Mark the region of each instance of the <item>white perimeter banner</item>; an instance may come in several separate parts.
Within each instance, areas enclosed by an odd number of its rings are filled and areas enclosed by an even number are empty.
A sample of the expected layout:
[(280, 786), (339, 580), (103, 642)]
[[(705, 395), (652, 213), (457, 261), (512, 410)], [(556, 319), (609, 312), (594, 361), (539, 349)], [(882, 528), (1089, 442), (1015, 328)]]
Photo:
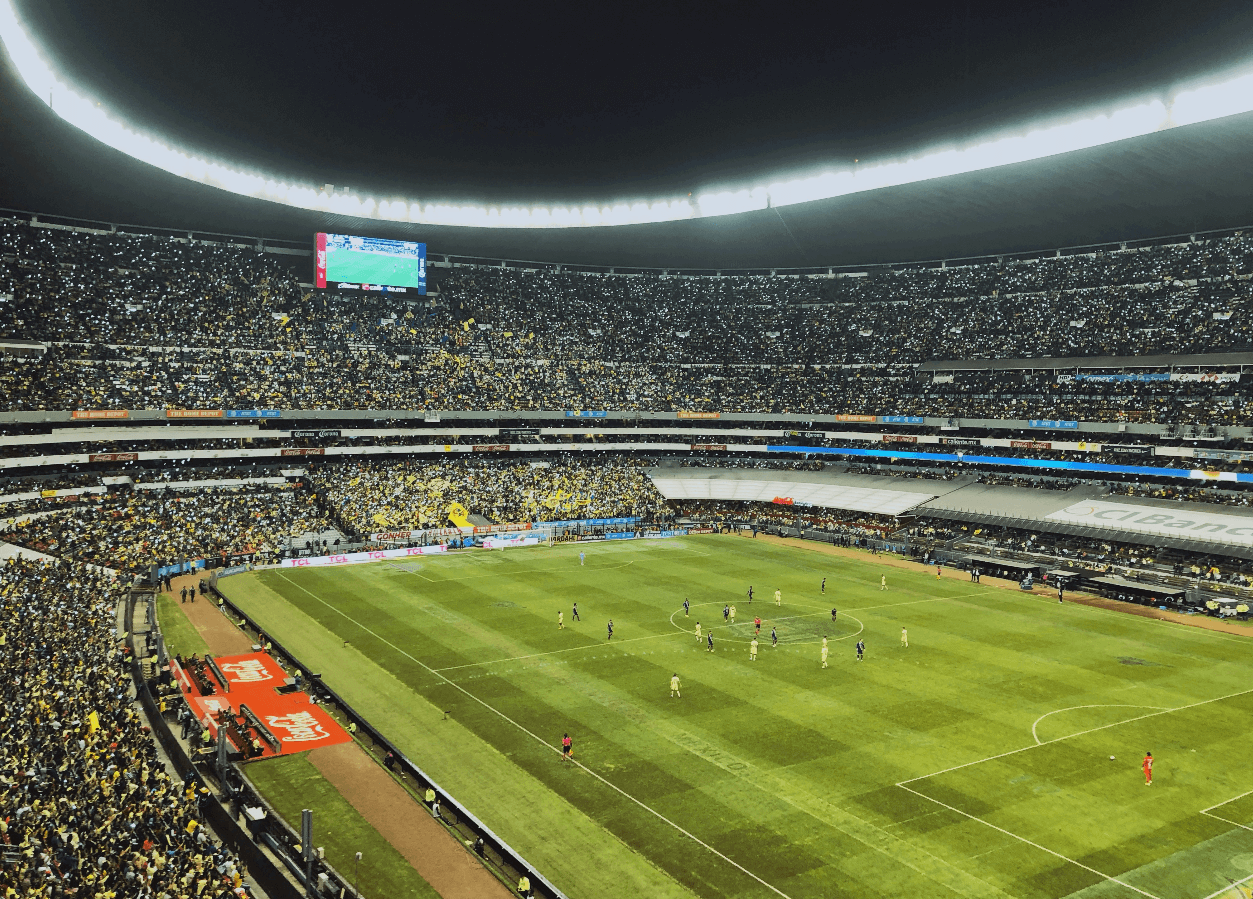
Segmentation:
[(1234, 544), (1244, 547), (1253, 546), (1253, 517), (1190, 511), (1163, 511), (1151, 507), (1100, 501), (1083, 501), (1047, 515), (1047, 519), (1104, 529), (1129, 531), (1137, 533)]
[(447, 552), (447, 544), (433, 546), (411, 547), (367, 552), (363, 552), (284, 560), (281, 567), (300, 567), (329, 566), (364, 563), (387, 559)]
[(1240, 373), (1173, 373), (1169, 376), (1171, 381), (1186, 382), (1197, 382), (1222, 383), (1239, 382), (1241, 378)]

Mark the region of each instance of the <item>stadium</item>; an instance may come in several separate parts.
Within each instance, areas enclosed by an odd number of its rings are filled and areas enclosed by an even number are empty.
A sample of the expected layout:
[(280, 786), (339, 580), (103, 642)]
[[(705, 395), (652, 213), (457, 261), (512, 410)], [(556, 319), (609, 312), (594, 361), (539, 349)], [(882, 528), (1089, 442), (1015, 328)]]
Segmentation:
[(0, 767), (0, 882), (6, 897), (329, 899), (333, 897), (791, 899), (916, 895), (997, 899), (1253, 899), (1253, 665), (1253, 401), (1253, 123), (1252, 12), (1239, 4), (1198, 4), (1185, 24), (1167, 3), (942, 9), (840, 11), (830, 23), (782, 14), (756, 28), (668, 7), (553, 24), (546, 16), (422, 10), (383, 25), (319, 0), (296, 17), (265, 3), (191, 11), (0, 0), (0, 677), (5, 699)]

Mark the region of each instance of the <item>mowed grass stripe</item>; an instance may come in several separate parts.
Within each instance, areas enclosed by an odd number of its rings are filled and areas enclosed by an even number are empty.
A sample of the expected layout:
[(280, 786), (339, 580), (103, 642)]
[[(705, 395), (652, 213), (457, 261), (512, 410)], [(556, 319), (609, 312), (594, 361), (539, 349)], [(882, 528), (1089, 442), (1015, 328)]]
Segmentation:
[(223, 580), (227, 592), (303, 660), (320, 666), (328, 681), (357, 711), (382, 728), (390, 738), (472, 811), (490, 821), (494, 830), (543, 871), (555, 873), (561, 886), (572, 896), (636, 897), (641, 895), (690, 899), (694, 894), (580, 811), (552, 792), (545, 783), (530, 776), (512, 751), (508, 756), (475, 734), (471, 721), (442, 719), (448, 704), (426, 698), (362, 650), (358, 641), (345, 646), (343, 635), (331, 632), (277, 592), (249, 575), (235, 585)]
[[(469, 708), (466, 697), (406, 658), (457, 665), (446, 673), (456, 684), (552, 743), (570, 729), (583, 763), (651, 806), (793, 897), (875, 893), (886, 883), (942, 895), (1000, 891), (1017, 896), (1056, 896), (1088, 886), (1094, 875), (895, 787), (896, 782), (1033, 744), (1031, 724), (1048, 712), (1088, 703), (1183, 705), (1243, 686), (1245, 646), (1236, 638), (1070, 604), (1061, 605), (993, 587), (888, 568), (888, 592), (878, 590), (881, 565), (710, 536), (634, 547), (590, 546), (587, 566), (578, 566), (577, 547), (432, 559), (416, 573), (379, 565), (290, 575), (404, 652), (400, 653), (316, 611), (316, 601), (285, 589), (288, 599), (346, 636), (434, 704), (459, 703), (455, 716), (481, 738), (702, 895), (742, 895), (733, 878), (713, 874), (684, 843), (553, 763), (550, 750), (534, 751), (511, 726)], [(774, 587), (784, 590), (783, 616), (817, 616), (785, 625), (807, 641), (763, 652), (751, 666), (744, 645), (723, 637), (721, 606), (734, 601), (741, 621), (756, 611), (771, 621)], [(703, 653), (689, 634), (604, 646), (603, 620), (613, 615), (619, 636), (665, 634), (686, 594), (699, 615), (715, 614), (718, 653)], [(865, 622), (868, 661), (855, 664), (850, 643), (832, 644), (832, 668), (820, 671), (816, 642), (831, 604)], [(962, 812), (999, 809), (1000, 782), (995, 780), (950, 802)], [(1094, 828), (1078, 826), (1078, 838), (1095, 857), (1120, 845)], [(1052, 849), (1049, 819), (1027, 819), (1024, 836)], [(1083, 729), (1083, 722), (1057, 714), (1047, 738)], [(668, 677), (677, 669), (685, 681), (683, 702), (669, 702)], [(958, 869), (975, 880), (950, 890), (940, 885)], [(585, 621), (572, 624), (568, 604), (577, 598)], [(900, 624), (910, 626), (910, 649), (898, 646)], [(794, 846), (796, 862), (782, 862), (784, 851), (762, 847)], [(566, 631), (556, 630), (556, 608), (566, 611)], [(743, 593), (751, 581), (758, 600), (749, 606)], [(817, 592), (822, 575), (829, 576), (827, 596)], [(493, 579), (461, 577), (491, 571)], [(840, 633), (855, 629), (841, 618)]]

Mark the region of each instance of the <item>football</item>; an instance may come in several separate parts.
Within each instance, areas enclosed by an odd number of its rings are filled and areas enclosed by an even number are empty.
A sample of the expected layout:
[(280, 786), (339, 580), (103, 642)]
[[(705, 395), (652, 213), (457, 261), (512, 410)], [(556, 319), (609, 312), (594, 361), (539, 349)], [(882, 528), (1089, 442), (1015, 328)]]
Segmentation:
[(1111, 755), (1109, 758), (1111, 759), (1109, 760), (1115, 760), (1115, 756)]

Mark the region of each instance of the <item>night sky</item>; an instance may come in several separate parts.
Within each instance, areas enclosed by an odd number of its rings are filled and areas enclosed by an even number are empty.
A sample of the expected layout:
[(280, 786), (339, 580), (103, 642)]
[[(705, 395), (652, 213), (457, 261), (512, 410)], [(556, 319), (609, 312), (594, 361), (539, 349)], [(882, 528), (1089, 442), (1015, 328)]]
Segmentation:
[(775, 4), (758, 3), (535, 6), (531, 4), (289, 2), (220, 0), (216, 2), (20, 0), (22, 14), (64, 71), (130, 120), (180, 142), (273, 173), (370, 192), (452, 200), (561, 201), (673, 196), (827, 164), (843, 165), (997, 131), (1023, 122), (1126, 100), (1253, 60), (1253, 2), (987, 2)]

